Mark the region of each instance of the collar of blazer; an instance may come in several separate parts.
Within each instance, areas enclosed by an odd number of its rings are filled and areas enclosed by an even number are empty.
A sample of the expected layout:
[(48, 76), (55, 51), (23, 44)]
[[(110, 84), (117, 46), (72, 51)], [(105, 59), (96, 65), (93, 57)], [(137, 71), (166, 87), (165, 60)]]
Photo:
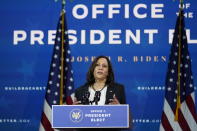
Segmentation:
[[(107, 86), (106, 99), (105, 104), (108, 104), (110, 99), (113, 99), (114, 93), (115, 95), (114, 88), (114, 84), (113, 83), (108, 85)], [(83, 86), (84, 88), (85, 93), (87, 90), (88, 92), (89, 87), (89, 86), (90, 85), (86, 84)]]

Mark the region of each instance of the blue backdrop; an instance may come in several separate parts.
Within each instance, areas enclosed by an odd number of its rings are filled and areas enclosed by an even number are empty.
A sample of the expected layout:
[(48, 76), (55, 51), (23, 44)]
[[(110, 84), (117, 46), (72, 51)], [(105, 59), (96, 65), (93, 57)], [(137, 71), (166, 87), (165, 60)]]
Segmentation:
[[(76, 88), (85, 83), (86, 73), (94, 56), (103, 55), (110, 56), (115, 73), (115, 78), (117, 82), (124, 84), (126, 92), (127, 102), (131, 107), (133, 118), (134, 131), (145, 131), (143, 130), (158, 131), (163, 105), (165, 79), (167, 68), (168, 58), (170, 51), (171, 29), (174, 29), (177, 16), (179, 1), (148, 0), (73, 0), (66, 3), (67, 20), (71, 45), (70, 45), (73, 57), (74, 83)], [(45, 92), (48, 76), (53, 46), (53, 39), (61, 9), (61, 3), (56, 3), (52, 0), (21, 0), (13, 1), (1, 0), (0, 5), (0, 101), (0, 130), (14, 130), (18, 131), (27, 130), (34, 131), (38, 130)], [(190, 54), (192, 59), (192, 67), (195, 85), (197, 80), (197, 51), (197, 7), (197, 1), (185, 0), (185, 17)]]

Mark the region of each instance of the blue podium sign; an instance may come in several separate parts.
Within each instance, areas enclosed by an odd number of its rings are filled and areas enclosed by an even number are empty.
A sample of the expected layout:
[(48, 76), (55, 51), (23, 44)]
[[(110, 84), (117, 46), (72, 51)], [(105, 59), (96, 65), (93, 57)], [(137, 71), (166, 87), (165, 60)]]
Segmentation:
[(94, 105), (54, 105), (52, 107), (52, 127), (55, 128), (91, 128), (95, 127), (104, 128), (129, 128), (129, 105), (104, 105), (102, 106)]

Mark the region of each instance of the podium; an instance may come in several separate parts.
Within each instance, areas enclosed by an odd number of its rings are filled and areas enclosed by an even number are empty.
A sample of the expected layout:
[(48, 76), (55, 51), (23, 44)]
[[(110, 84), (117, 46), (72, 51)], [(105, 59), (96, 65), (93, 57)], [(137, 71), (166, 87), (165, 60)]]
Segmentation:
[(52, 108), (52, 127), (55, 128), (129, 128), (130, 123), (129, 110), (129, 105), (105, 105), (101, 106), (97, 105), (53, 105)]

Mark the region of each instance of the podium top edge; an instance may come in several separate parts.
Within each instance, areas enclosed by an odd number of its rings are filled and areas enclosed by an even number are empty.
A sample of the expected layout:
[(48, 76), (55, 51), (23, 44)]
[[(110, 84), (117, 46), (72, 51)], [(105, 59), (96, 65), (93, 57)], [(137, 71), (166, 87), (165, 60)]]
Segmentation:
[(52, 105), (52, 107), (63, 106), (93, 106), (98, 107), (101, 106), (99, 107), (106, 106), (129, 106), (129, 104), (120, 104), (118, 105)]

